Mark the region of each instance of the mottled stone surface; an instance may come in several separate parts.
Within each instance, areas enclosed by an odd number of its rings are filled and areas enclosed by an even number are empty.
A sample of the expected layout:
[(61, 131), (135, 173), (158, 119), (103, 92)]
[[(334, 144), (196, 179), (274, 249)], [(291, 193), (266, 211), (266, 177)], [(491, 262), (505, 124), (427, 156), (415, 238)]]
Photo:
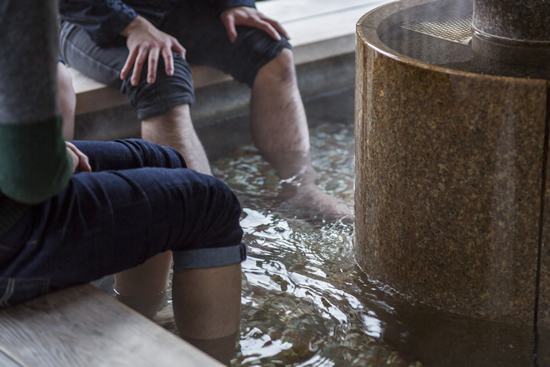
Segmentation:
[(472, 43), (473, 50), (483, 56), (513, 65), (529, 65), (535, 67), (549, 69), (550, 51), (550, 2), (546, 0), (474, 0), (473, 22), (474, 36)]
[[(547, 156), (545, 195), (544, 210), (544, 219), (542, 233), (540, 279), (538, 311), (538, 318), (539, 328), (545, 336), (545, 340), (549, 343), (547, 345), (546, 357), (550, 366), (550, 169)], [(547, 99), (547, 126), (550, 126), (550, 81), (549, 83), (549, 91)]]
[[(361, 19), (357, 28), (356, 137), (356, 250), (359, 263), (370, 276), (421, 302), (462, 314), (500, 321), (526, 324), (533, 323), (535, 305), (537, 260), (543, 177), (547, 87), (547, 81), (499, 77), (456, 71), (413, 60), (390, 49), (378, 39), (378, 28), (388, 14), (404, 8), (403, 2), (386, 4), (383, 10), (371, 12)], [(415, 6), (429, 1), (414, 1)]]
[(520, 41), (545, 41), (550, 42), (550, 2), (546, 0), (474, 0), (474, 10), (473, 25), (475, 29), (489, 35)]

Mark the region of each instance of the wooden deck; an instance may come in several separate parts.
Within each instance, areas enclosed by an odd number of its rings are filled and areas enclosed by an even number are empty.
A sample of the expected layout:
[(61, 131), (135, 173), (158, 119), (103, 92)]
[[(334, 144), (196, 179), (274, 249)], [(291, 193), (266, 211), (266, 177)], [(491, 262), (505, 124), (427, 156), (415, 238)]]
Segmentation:
[(172, 367), (176, 366), (197, 367), (222, 366), (221, 364), (173, 334), (118, 302), (89, 284), (71, 288), (36, 299), (23, 305), (0, 310), (0, 367), (27, 367), (126, 366)]
[[(296, 65), (317, 61), (335, 56), (354, 52), (355, 46), (355, 26), (360, 17), (369, 11), (389, 1), (386, 0), (347, 0), (343, 1), (325, 0), (273, 0), (257, 3), (257, 8), (266, 15), (279, 21), (285, 28), (291, 36), (290, 42), (294, 49), (295, 61)], [(74, 69), (70, 69), (77, 98), (76, 114), (82, 114), (117, 106), (128, 103), (126, 97), (116, 90), (83, 75)], [(194, 66), (193, 71), (194, 84), (196, 88), (231, 80), (231, 77), (211, 68), (203, 66)]]

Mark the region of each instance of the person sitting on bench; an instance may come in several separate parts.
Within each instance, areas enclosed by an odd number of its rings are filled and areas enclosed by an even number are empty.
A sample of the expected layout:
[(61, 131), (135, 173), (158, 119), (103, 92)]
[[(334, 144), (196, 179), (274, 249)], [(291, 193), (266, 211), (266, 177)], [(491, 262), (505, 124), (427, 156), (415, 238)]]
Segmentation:
[(187, 169), (185, 161), (176, 150), (141, 140), (120, 140), (112, 142), (65, 142), (62, 136), (62, 123), (57, 101), (56, 69), (58, 46), (55, 1), (7, 0), (0, 7), (0, 203), (0, 307), (9, 307), (64, 288), (86, 283), (110, 274), (116, 273), (116, 291), (143, 306), (141, 311), (150, 317), (156, 312), (167, 284), (168, 274), (159, 275), (159, 269), (166, 272), (173, 253), (173, 305), (176, 324), (181, 336), (225, 363), (229, 364), (239, 327), (241, 287), (241, 262), (247, 257), (239, 221), (241, 210), (238, 200), (226, 185), (216, 178)]
[(208, 158), (195, 132), (191, 119), (189, 107), (195, 100), (190, 64), (210, 66), (220, 70), (251, 87), (251, 130), (255, 146), (269, 163), (277, 170), (282, 186), (281, 198), (296, 206), (311, 208), (322, 213), (326, 218), (336, 219), (352, 215), (347, 207), (315, 186), (316, 173), (311, 164), (309, 135), (307, 121), (296, 78), (292, 49), (287, 40), (289, 36), (278, 22), (267, 17), (256, 10), (254, 0), (94, 0), (60, 0), (61, 27), (60, 34), (61, 56), (73, 67), (89, 77), (120, 90), (137, 110), (138, 118), (142, 120), (142, 137), (149, 141), (177, 149), (186, 160), (190, 168), (202, 173), (211, 174)]

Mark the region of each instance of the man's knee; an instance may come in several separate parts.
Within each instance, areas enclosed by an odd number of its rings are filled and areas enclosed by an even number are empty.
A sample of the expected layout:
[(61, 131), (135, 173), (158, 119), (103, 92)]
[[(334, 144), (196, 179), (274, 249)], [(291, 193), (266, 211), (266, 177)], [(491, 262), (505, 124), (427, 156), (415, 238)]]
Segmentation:
[[(219, 179), (214, 178), (213, 180), (210, 180), (211, 192), (215, 193), (214, 200), (212, 203), (212, 209), (213, 213), (217, 213), (215, 220), (223, 222), (221, 226), (222, 228), (227, 222), (227, 230), (232, 233), (236, 228), (240, 233), (240, 226), (239, 222), (241, 213), (241, 206), (239, 201), (235, 195), (229, 187)], [(219, 226), (220, 222), (215, 225)], [(230, 233), (226, 233), (226, 235), (230, 235)]]
[(296, 76), (293, 53), (290, 49), (286, 48), (280, 52), (278, 56), (262, 67), (259, 71), (256, 80), (260, 80), (267, 78), (276, 83), (287, 84), (296, 83)]
[(177, 106), (186, 104), (189, 105), (193, 104), (195, 100), (191, 68), (185, 59), (178, 54), (174, 54), (174, 71), (173, 75), (166, 75), (163, 61), (159, 59), (159, 64), (156, 81), (152, 84), (147, 83), (147, 66), (143, 67), (141, 78), (137, 86), (132, 85), (129, 78), (123, 82), (121, 90), (126, 95), (130, 102), (138, 111), (138, 118), (142, 120), (153, 117), (164, 115)]
[(237, 198), (228, 186), (220, 180), (203, 174), (203, 182), (208, 186), (204, 198), (200, 201), (203, 208), (203, 224), (204, 234), (202, 246), (209, 247), (222, 247), (236, 245), (242, 241), (242, 230), (239, 223), (241, 212), (241, 207)]
[(246, 259), (246, 248), (242, 241), (243, 232), (239, 222), (241, 211), (241, 207), (237, 198), (223, 182), (211, 176), (203, 175), (191, 171), (187, 174), (193, 176), (192, 191), (190, 195), (190, 200), (184, 203), (187, 220), (183, 224), (187, 228), (186, 244), (182, 247), (177, 246), (173, 248), (174, 254), (174, 272), (182, 272), (193, 269), (219, 267), (239, 263)]

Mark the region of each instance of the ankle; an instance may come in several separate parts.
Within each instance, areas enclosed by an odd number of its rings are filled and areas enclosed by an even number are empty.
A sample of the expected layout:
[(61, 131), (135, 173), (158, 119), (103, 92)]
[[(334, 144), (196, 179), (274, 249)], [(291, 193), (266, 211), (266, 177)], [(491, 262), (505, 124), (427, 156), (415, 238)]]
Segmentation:
[(235, 348), (239, 331), (238, 331), (228, 336), (214, 339), (197, 339), (183, 336), (182, 338), (188, 342), (227, 366), (231, 366), (231, 359), (233, 359), (236, 354)]

